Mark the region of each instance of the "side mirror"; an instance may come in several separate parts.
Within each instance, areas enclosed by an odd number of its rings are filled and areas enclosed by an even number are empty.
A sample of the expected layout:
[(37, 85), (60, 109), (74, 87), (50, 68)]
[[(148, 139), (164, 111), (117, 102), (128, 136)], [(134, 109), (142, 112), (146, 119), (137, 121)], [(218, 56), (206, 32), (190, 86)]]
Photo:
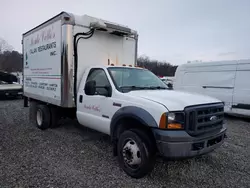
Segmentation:
[(96, 81), (92, 80), (87, 82), (86, 82), (84, 90), (85, 90), (85, 94), (88, 95), (95, 95), (96, 91)]
[(107, 90), (107, 94), (104, 96), (108, 97), (111, 97), (112, 95), (112, 88), (110, 86), (106, 86), (105, 89)]
[(173, 87), (174, 86), (170, 83), (168, 83), (167, 85), (171, 90)]

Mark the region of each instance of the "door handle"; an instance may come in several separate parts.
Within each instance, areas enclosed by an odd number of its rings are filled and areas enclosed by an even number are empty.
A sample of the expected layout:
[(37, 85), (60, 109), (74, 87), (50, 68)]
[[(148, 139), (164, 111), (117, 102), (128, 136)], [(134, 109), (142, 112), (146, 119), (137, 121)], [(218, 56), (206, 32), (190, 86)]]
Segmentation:
[(82, 103), (83, 97), (81, 94), (79, 97), (79, 102)]

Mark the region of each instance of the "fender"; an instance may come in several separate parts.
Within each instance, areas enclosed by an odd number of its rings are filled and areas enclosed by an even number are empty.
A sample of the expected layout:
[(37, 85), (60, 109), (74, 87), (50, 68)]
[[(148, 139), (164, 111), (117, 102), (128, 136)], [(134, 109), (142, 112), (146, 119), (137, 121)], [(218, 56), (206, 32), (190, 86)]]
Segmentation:
[(112, 139), (114, 137), (114, 133), (117, 125), (117, 123), (120, 119), (130, 117), (128, 118), (133, 118), (140, 122), (142, 125), (150, 127), (158, 127), (158, 125), (157, 123), (151, 114), (145, 110), (139, 107), (131, 106), (127, 106), (120, 108), (114, 115), (111, 120), (110, 134)]

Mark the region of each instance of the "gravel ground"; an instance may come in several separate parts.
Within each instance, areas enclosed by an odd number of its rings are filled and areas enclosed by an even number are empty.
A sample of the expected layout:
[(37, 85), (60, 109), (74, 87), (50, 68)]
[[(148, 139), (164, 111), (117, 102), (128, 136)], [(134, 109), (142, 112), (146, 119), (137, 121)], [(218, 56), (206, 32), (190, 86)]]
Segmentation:
[(128, 177), (118, 166), (118, 162), (112, 155), (112, 150), (109, 137), (86, 128), (81, 128), (77, 127), (75, 122), (69, 121), (64, 123), (60, 128), (43, 131), (38, 130), (35, 126), (30, 124), (28, 120), (28, 109), (22, 107), (23, 104), (21, 100), (2, 100), (0, 103), (0, 188), (11, 187), (115, 187), (179, 187), (250, 187), (250, 126), (248, 122), (237, 119), (227, 119), (228, 129), (228, 138), (222, 147), (215, 151), (202, 157), (179, 161), (165, 161), (158, 159), (155, 169), (152, 174), (144, 178), (138, 180)]

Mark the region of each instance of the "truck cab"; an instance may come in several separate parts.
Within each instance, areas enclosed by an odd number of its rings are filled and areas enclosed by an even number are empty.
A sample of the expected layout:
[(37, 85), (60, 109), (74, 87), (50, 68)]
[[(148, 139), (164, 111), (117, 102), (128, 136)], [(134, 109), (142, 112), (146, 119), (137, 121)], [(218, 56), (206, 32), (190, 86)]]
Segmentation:
[[(115, 152), (118, 156), (121, 164), (126, 164), (124, 168), (126, 172), (132, 176), (139, 176), (147, 172), (142, 168), (139, 173), (134, 171), (137, 167), (131, 171), (131, 165), (134, 166), (144, 163), (143, 159), (147, 158), (146, 165), (149, 169), (148, 165), (153, 164), (154, 156), (150, 155), (157, 152), (168, 158), (182, 158), (195, 156), (205, 154), (217, 148), (222, 144), (225, 137), (226, 129), (223, 122), (223, 105), (220, 101), (210, 97), (169, 90), (167, 86), (155, 75), (146, 69), (133, 67), (97, 66), (87, 69), (81, 81), (78, 93), (77, 108), (77, 118), (80, 124), (104, 133), (110, 135), (115, 148)], [(146, 153), (149, 153), (147, 157)]]

